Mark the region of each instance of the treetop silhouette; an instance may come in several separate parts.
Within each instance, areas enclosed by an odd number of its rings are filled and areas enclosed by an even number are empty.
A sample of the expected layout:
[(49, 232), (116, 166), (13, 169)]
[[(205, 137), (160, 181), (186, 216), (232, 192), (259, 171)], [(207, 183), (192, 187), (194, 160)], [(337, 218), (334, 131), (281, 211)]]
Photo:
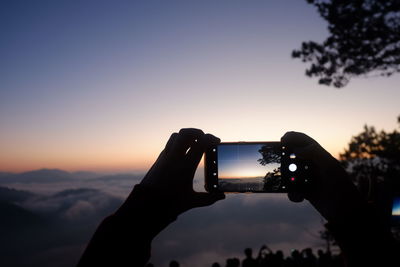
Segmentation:
[(319, 78), (319, 84), (332, 85), (338, 88), (345, 87), (352, 77), (363, 76), (389, 76), (400, 71), (400, 0), (307, 0), (307, 2), (315, 6), (322, 18), (328, 22), (328, 29), (330, 34), (326, 40), (321, 43), (311, 41), (303, 42), (300, 49), (292, 51), (292, 58), (300, 58), (303, 62), (312, 64), (306, 70), (306, 76)]

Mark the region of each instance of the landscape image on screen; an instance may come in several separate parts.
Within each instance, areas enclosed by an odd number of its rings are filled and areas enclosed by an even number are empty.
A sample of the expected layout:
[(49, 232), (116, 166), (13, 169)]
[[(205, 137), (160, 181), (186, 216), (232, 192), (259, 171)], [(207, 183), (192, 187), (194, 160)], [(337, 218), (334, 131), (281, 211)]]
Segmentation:
[(280, 159), (281, 155), (279, 143), (273, 144), (222, 144), (218, 146), (218, 182), (220, 190), (227, 192), (274, 192), (279, 190), (281, 186)]
[(400, 224), (400, 197), (396, 197), (393, 199), (392, 214), (392, 219), (394, 223), (399, 224)]

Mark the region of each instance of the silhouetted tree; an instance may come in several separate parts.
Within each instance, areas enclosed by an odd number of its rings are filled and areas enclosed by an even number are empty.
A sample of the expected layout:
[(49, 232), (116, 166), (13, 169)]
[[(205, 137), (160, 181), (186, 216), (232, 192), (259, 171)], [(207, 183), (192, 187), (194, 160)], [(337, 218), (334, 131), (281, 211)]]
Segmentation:
[[(385, 180), (400, 189), (400, 132), (395, 129), (391, 132), (387, 132), (383, 130), (376, 132), (375, 127), (364, 125), (364, 131), (356, 136), (353, 136), (347, 149), (345, 149), (344, 153), (340, 154), (340, 158), (345, 166), (350, 172), (352, 177), (357, 185), (361, 188), (364, 186), (369, 186), (361, 192), (368, 193), (366, 197), (373, 202), (373, 184)], [(400, 127), (400, 115), (397, 119)]]
[(279, 167), (277, 168), (275, 168), (272, 172), (268, 172), (263, 179), (264, 185), (264, 191), (277, 191), (280, 187), (282, 182), (280, 169), (282, 169)]
[(270, 163), (280, 163), (281, 157), (281, 149), (280, 145), (274, 145), (269, 144), (261, 147), (261, 148), (258, 152), (261, 154), (262, 158), (258, 159), (258, 162), (262, 165), (264, 166)]
[[(395, 129), (391, 132), (387, 132), (383, 130), (379, 132), (372, 126), (365, 125), (363, 132), (352, 138), (347, 149), (345, 149), (344, 153), (340, 154), (340, 158), (350, 174), (353, 180), (369, 203), (376, 206), (382, 212), (382, 216), (386, 216), (388, 224), (390, 219), (392, 195), (396, 194), (400, 194), (400, 132)], [(400, 127), (400, 115), (397, 119)]]
[[(264, 145), (260, 148), (258, 152), (261, 154), (261, 158), (257, 160), (260, 164), (264, 166), (268, 164), (275, 163), (280, 163), (281, 159), (281, 153), (282, 155), (281, 146), (278, 144), (267, 144), (269, 145)], [(280, 189), (281, 181), (281, 176), (280, 167), (277, 167), (271, 172), (266, 173), (266, 174), (263, 180), (264, 180), (264, 190), (267, 191), (276, 191), (279, 187)]]
[(400, 0), (307, 0), (307, 2), (315, 6), (322, 18), (328, 22), (328, 29), (330, 34), (326, 40), (321, 43), (310, 41), (302, 43), (301, 49), (292, 51), (292, 58), (300, 58), (304, 62), (310, 62), (310, 66), (306, 71), (306, 75), (310, 77), (319, 77), (319, 84), (332, 85), (339, 88), (345, 86), (352, 77), (363, 75), (375, 75), (388, 76), (400, 71)]

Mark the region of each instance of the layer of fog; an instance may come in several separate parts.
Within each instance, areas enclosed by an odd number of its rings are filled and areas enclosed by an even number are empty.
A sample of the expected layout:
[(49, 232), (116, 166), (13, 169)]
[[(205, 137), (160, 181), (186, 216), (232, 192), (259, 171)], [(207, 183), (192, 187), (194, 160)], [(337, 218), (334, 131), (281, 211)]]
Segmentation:
[[(167, 266), (171, 259), (178, 260), (182, 266), (210, 266), (215, 260), (223, 264), (227, 257), (243, 257), (243, 249), (250, 246), (256, 251), (261, 245), (266, 244), (274, 250), (282, 249), (287, 256), (292, 248), (302, 249), (306, 247), (320, 248), (324, 244), (318, 237), (318, 231), (322, 229), (321, 218), (307, 202), (299, 203), (291, 203), (284, 194), (229, 194), (226, 199), (217, 203), (210, 207), (195, 209), (183, 214), (154, 240), (151, 261), (157, 266)], [(116, 209), (130, 192), (134, 184), (138, 183), (143, 176), (126, 174), (119, 175), (53, 180), (32, 180), (28, 183), (14, 181), (0, 184), (0, 186), (34, 192), (13, 198), (22, 192), (10, 191), (7, 196), (10, 203), (32, 213), (40, 218), (39, 223), (33, 226), (35, 220), (27, 220), (21, 216), (20, 220), (26, 221), (26, 225), (16, 226), (10, 223), (6, 225), (7, 231), (1, 242), (1, 248), (8, 250), (8, 266), (29, 264), (29, 266), (70, 266), (76, 263), (83, 249), (101, 220)], [(194, 186), (197, 191), (204, 191), (203, 173), (201, 169), (196, 174)], [(21, 251), (21, 242), (24, 242), (23, 249)], [(23, 251), (26, 257), (21, 257)]]

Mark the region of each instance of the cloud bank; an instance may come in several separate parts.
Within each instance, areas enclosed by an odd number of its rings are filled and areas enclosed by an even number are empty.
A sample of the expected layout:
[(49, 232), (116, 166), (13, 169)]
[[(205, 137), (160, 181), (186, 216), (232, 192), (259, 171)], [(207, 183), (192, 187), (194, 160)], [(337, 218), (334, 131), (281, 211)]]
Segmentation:
[[(27, 183), (16, 179), (2, 184), (11, 187), (17, 185), (19, 189), (27, 189), (31, 192), (4, 188), (0, 188), (0, 205), (0, 209), (6, 209), (15, 215), (14, 222), (19, 220), (20, 224), (0, 222), (3, 231), (0, 249), (7, 252), (0, 263), (3, 266), (70, 266), (76, 264), (85, 246), (98, 225), (104, 217), (115, 211), (142, 176), (127, 174), (123, 175), (95, 176), (77, 178), (73, 175), (57, 172), (63, 176), (62, 180), (51, 179), (49, 175), (44, 179), (31, 180)], [(255, 253), (261, 245), (266, 244), (274, 250), (281, 249), (288, 255), (291, 248), (319, 247), (323, 244), (316, 236), (322, 227), (320, 215), (306, 202), (300, 203), (291, 203), (284, 194), (229, 194), (226, 199), (217, 203), (210, 207), (194, 209), (182, 215), (158, 236), (154, 239), (151, 262), (158, 266), (168, 266), (168, 262), (173, 259), (178, 260), (182, 266), (209, 266), (216, 261), (223, 265), (227, 257), (242, 257), (244, 247), (252, 247)], [(196, 175), (194, 186), (198, 191), (203, 189), (201, 169)]]

